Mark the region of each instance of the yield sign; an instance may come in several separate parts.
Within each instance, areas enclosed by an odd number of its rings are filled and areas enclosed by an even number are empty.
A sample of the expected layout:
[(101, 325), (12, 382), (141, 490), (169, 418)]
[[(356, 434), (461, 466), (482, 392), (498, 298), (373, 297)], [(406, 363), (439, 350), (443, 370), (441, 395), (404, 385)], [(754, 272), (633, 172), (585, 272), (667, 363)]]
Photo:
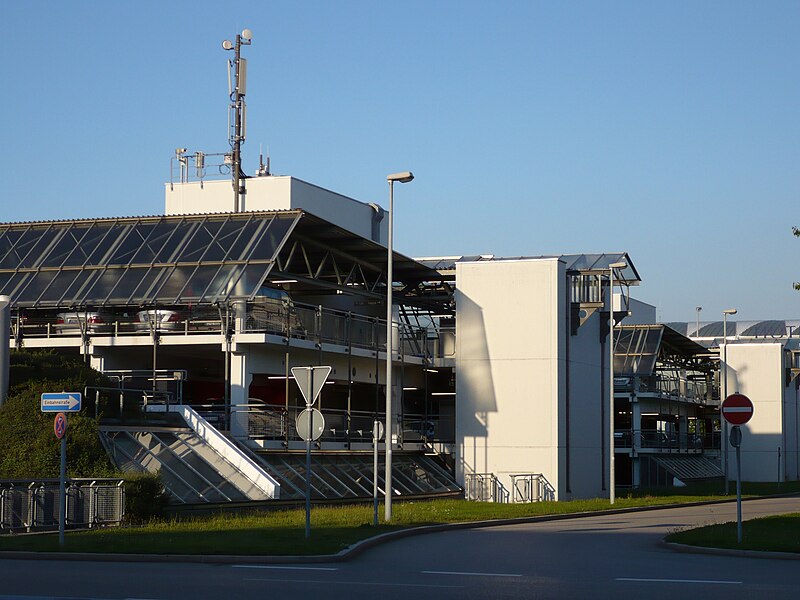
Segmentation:
[(290, 370), (306, 402), (307, 406), (313, 406), (332, 369), (332, 366), (311, 366), (307, 367), (294, 367)]
[(721, 407), (721, 411), (722, 415), (728, 423), (738, 426), (747, 423), (752, 417), (754, 409), (752, 402), (748, 397), (742, 394), (731, 394), (726, 398)]

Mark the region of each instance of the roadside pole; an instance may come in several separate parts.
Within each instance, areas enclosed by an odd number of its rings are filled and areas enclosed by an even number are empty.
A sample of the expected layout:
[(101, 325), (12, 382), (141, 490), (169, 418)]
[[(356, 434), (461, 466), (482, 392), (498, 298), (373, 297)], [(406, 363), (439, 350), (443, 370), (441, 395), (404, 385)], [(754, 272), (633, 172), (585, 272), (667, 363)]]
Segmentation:
[(721, 405), (721, 413), (726, 422), (732, 425), (728, 442), (736, 449), (736, 469), (737, 473), (736, 482), (737, 512), (737, 541), (740, 546), (743, 538), (742, 532), (741, 476), (741, 454), (742, 432), (740, 426), (745, 424), (753, 417), (754, 407), (752, 401), (743, 394), (736, 393), (727, 397)]
[(378, 449), (378, 443), (383, 436), (383, 424), (375, 418), (373, 425), (373, 508), (373, 525), (378, 526)]
[(60, 412), (55, 416), (54, 423), (54, 432), (56, 436), (60, 441), (60, 465), (59, 488), (59, 546), (63, 548), (65, 543), (66, 492), (66, 446), (67, 416), (65, 412)]

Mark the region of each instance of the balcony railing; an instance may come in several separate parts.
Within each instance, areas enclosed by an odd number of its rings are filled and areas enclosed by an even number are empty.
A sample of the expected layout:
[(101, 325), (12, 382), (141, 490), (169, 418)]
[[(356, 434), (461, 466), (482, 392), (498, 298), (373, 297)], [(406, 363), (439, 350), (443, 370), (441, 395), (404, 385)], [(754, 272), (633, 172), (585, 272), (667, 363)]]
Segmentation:
[[(621, 376), (615, 377), (614, 382), (615, 391), (634, 391), (639, 394), (646, 393), (654, 394), (665, 398), (686, 399), (700, 403), (708, 403), (709, 395), (709, 387), (706, 382), (675, 377), (657, 375), (653, 377), (639, 378)], [(716, 388), (711, 388), (714, 393)]]
[[(176, 307), (169, 309), (152, 309), (128, 315), (99, 311), (76, 311), (54, 314), (29, 311), (25, 314), (12, 316), (10, 336), (20, 345), (25, 338), (51, 338), (70, 337), (83, 338), (157, 334), (161, 336), (172, 335), (225, 334), (224, 319), (213, 307), (195, 308)], [(319, 344), (328, 344), (379, 351), (386, 351), (386, 320), (376, 317), (270, 298), (261, 298), (255, 301), (236, 307), (230, 323), (238, 333), (265, 333), (281, 336), (287, 340), (292, 338), (309, 340)], [(453, 357), (455, 350), (455, 331), (451, 329), (440, 331), (399, 322), (393, 343), (396, 352), (404, 356)]]
[(720, 433), (716, 432), (702, 434), (696, 433), (672, 433), (654, 430), (619, 430), (615, 430), (615, 448), (643, 450), (686, 452), (698, 452), (719, 449), (720, 445)]

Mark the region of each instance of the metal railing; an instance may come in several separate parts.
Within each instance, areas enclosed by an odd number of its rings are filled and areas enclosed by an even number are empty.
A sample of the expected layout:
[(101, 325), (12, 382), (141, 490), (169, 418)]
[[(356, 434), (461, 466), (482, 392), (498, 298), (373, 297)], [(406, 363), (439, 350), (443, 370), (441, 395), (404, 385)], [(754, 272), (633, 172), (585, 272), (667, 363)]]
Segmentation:
[[(294, 442), (302, 441), (295, 428), (296, 417), (305, 408), (300, 406), (293, 407), (288, 411), (281, 407), (272, 406), (251, 400), (249, 404), (231, 406), (231, 419), (242, 419), (246, 426), (248, 439), (256, 440)], [(372, 426), (375, 419), (385, 423), (385, 412), (363, 411), (323, 408), (321, 411), (325, 420), (325, 427), (319, 442), (360, 443), (372, 443)], [(399, 427), (399, 443), (453, 443), (455, 438), (453, 417), (407, 413), (401, 417)], [(217, 428), (224, 426), (226, 410), (222, 405), (193, 405), (200, 415)]]
[(539, 502), (549, 500), (555, 500), (555, 491), (551, 484), (546, 479), (543, 474), (511, 474), (511, 503), (524, 503)]
[(634, 391), (638, 393), (653, 393), (665, 398), (686, 399), (700, 403), (710, 402), (709, 391), (716, 392), (715, 388), (710, 389), (705, 381), (692, 380), (683, 378), (658, 375), (658, 376), (638, 379), (638, 383), (636, 384), (637, 379), (633, 377), (615, 377), (615, 391)]
[[(59, 529), (59, 481), (55, 479), (41, 479), (32, 481), (16, 480), (0, 480), (0, 532), (42, 531)], [(95, 527), (120, 524), (124, 517), (124, 501), (125, 497), (123, 479), (98, 479), (76, 478), (67, 480), (66, 495), (66, 509), (65, 528)]]
[(509, 492), (502, 485), (493, 473), (467, 473), (465, 476), (465, 485), (464, 489), (465, 497), (468, 500), (483, 502), (508, 502)]
[(615, 448), (643, 450), (679, 451), (686, 452), (692, 451), (697, 452), (719, 449), (720, 433), (716, 432), (703, 434), (695, 433), (679, 433), (654, 430), (615, 430)]
[[(386, 319), (317, 306), (270, 298), (260, 298), (242, 305), (244, 310), (236, 309), (237, 332), (246, 333), (266, 333), (289, 338), (307, 339), (320, 344), (331, 344), (380, 351), (384, 351), (386, 346)], [(151, 322), (137, 320), (137, 316), (91, 312), (73, 322), (65, 323), (57, 322), (57, 314), (37, 314), (30, 311), (23, 317), (16, 316), (11, 319), (11, 336), (20, 346), (25, 338), (100, 337), (157, 334), (161, 336), (176, 335), (225, 334), (224, 320), (208, 309), (164, 310), (170, 317), (159, 320), (154, 331)], [(417, 356), (452, 356), (454, 352), (454, 331), (448, 331), (441, 340), (433, 328), (400, 323), (398, 334), (399, 351), (402, 355)]]

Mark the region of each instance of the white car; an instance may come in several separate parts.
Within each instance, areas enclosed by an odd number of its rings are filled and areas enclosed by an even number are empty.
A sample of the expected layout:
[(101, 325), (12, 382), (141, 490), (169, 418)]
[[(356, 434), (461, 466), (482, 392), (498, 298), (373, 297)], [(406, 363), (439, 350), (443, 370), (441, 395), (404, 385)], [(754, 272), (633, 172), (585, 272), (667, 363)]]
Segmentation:
[(134, 326), (137, 331), (150, 331), (154, 324), (157, 331), (181, 331), (185, 329), (189, 316), (182, 311), (171, 309), (151, 309), (137, 312), (137, 319)]
[(112, 331), (115, 318), (113, 315), (97, 311), (75, 311), (57, 313), (54, 329), (58, 334), (80, 334), (83, 330), (92, 333), (102, 333)]

